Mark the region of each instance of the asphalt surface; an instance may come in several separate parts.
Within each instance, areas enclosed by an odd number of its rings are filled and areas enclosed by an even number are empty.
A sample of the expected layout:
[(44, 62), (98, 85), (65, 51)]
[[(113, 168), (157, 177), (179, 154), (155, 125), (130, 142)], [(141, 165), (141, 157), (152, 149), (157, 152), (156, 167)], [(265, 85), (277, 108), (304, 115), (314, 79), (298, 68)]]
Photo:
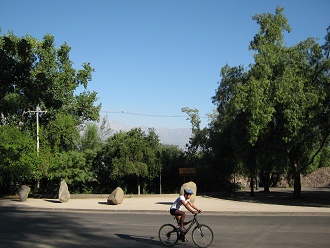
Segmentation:
[[(293, 197), (293, 189), (289, 188), (271, 188), (271, 193), (264, 193), (262, 188), (255, 191), (255, 196), (251, 197), (248, 190), (239, 191), (232, 194), (222, 193), (197, 194), (194, 204), (203, 210), (205, 214), (238, 215), (330, 215), (330, 187), (311, 187), (307, 188), (302, 188), (302, 194), (301, 198), (297, 199)], [(0, 209), (25, 209), (38, 210), (61, 211), (104, 211), (127, 212), (169, 212), (170, 206), (178, 195), (176, 194), (159, 194), (157, 195), (125, 195), (122, 203), (117, 205), (109, 205), (107, 202), (107, 195), (72, 195), (68, 202), (64, 203), (60, 203), (58, 199), (46, 198), (35, 198), (29, 197), (26, 201), (22, 202), (16, 197), (0, 198)]]
[[(81, 247), (86, 248), (95, 247), (100, 248), (104, 247), (133, 248), (147, 248), (164, 247), (159, 240), (158, 233), (161, 226), (166, 223), (175, 224), (175, 220), (167, 213), (153, 213), (101, 212), (66, 211), (0, 210), (0, 247), (7, 248), (64, 248)], [(198, 218), (201, 224), (206, 224), (213, 230), (214, 238), (211, 247), (232, 248), (275, 248), (282, 247), (319, 248), (330, 247), (330, 216), (287, 216), (273, 215), (251, 216), (229, 215), (216, 215), (202, 214)], [(197, 248), (192, 239), (192, 229), (186, 236), (188, 242), (178, 242), (175, 248)], [(187, 213), (187, 219), (191, 219), (192, 215)]]

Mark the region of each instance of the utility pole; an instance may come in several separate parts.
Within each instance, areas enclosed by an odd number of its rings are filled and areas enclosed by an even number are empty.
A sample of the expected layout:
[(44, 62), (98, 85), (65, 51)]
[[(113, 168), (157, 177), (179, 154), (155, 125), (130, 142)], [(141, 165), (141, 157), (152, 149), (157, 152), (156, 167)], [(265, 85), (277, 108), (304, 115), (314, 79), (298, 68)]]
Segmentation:
[(162, 184), (161, 173), (161, 169), (160, 167), (160, 171), (159, 174), (160, 172), (159, 177), (159, 182), (160, 186), (159, 184), (160, 189), (158, 190), (160, 190), (160, 194), (162, 194)]
[(36, 110), (34, 111), (27, 111), (25, 112), (32, 113), (36, 113), (36, 124), (37, 128), (36, 132), (37, 146), (37, 154), (39, 154), (39, 113), (45, 113), (48, 111), (41, 111), (40, 106), (39, 108), (39, 103), (36, 107)]

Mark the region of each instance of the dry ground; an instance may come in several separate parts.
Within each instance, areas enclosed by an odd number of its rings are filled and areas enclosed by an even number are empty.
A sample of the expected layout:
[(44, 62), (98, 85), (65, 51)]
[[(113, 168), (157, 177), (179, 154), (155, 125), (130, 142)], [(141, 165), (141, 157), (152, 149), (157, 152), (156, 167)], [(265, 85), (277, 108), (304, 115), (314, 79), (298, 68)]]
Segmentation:
[(321, 168), (306, 176), (301, 179), (302, 186), (309, 187), (319, 187), (330, 186), (330, 167), (323, 167), (325, 168)]

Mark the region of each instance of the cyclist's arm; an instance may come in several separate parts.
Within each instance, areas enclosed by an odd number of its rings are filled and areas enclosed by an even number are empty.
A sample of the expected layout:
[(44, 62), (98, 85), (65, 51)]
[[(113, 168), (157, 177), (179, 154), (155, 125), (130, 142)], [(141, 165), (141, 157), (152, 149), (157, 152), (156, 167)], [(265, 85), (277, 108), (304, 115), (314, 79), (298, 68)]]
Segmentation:
[[(191, 207), (192, 208), (196, 210), (198, 211), (196, 212), (202, 212), (202, 209), (198, 209), (196, 205), (195, 205), (191, 202), (190, 201), (188, 202)], [(193, 213), (193, 212), (192, 211), (192, 213)]]
[(183, 200), (181, 200), (182, 203), (188, 211), (194, 214), (194, 212), (192, 208), (189, 206), (191, 206), (190, 201), (189, 203), (188, 201), (189, 205)]

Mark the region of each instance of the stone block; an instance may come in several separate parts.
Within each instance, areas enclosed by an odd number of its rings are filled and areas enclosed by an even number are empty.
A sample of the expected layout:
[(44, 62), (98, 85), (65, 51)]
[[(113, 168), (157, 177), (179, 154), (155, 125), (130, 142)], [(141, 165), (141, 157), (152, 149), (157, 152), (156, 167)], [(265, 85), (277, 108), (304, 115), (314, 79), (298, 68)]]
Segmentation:
[(19, 192), (19, 200), (23, 202), (26, 201), (26, 200), (28, 197), (30, 191), (30, 187), (26, 185), (22, 185)]
[(119, 187), (117, 187), (109, 196), (107, 200), (108, 204), (113, 205), (117, 205), (122, 203), (124, 197), (124, 193), (122, 189)]
[(62, 203), (68, 202), (68, 201), (70, 198), (70, 192), (69, 192), (67, 183), (63, 180), (62, 180), (60, 184), (59, 193), (59, 201)]

